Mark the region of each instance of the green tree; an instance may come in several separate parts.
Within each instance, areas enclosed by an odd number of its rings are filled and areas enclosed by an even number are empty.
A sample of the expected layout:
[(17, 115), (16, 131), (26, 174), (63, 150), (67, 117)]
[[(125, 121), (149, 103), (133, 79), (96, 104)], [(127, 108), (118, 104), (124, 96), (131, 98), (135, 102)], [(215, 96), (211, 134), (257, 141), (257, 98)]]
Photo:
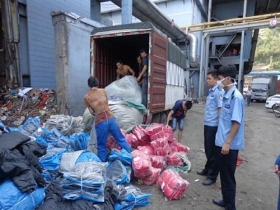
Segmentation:
[(263, 63), (267, 65), (270, 63), (270, 58), (272, 55), (272, 63), (271, 67), (273, 71), (274, 70), (280, 71), (280, 27), (278, 27), (271, 29), (269, 28), (265, 29), (261, 29), (259, 35), (257, 46), (255, 54), (255, 62), (258, 63)]

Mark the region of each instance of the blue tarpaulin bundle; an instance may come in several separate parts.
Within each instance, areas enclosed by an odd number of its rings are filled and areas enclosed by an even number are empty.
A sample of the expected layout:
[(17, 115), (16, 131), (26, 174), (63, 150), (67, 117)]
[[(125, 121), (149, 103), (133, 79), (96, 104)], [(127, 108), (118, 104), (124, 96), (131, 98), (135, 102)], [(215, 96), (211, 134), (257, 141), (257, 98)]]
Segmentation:
[(44, 188), (38, 188), (34, 191), (31, 193), (22, 193), (19, 189), (12, 181), (8, 180), (6, 181), (0, 185), (0, 209), (3, 210), (34, 210), (38, 205), (42, 203), (43, 200), (45, 195), (44, 190)]
[(114, 161), (109, 163), (109, 165), (106, 170), (106, 178), (111, 180), (115, 182), (114, 183), (118, 185), (119, 184), (129, 184), (130, 182), (131, 169), (130, 166), (127, 166), (126, 168), (125, 164), (124, 166), (120, 160), (116, 160)]
[(74, 151), (83, 150), (87, 149), (89, 138), (90, 138), (89, 133), (78, 133), (71, 135), (69, 138), (70, 145), (71, 147)]
[(108, 158), (110, 162), (114, 161), (115, 160), (120, 160), (123, 164), (127, 165), (131, 165), (132, 163), (132, 154), (128, 152), (124, 149), (120, 150), (122, 151), (115, 150), (117, 149), (112, 149), (110, 154), (109, 158)]
[(135, 186), (131, 185), (123, 186), (125, 185), (119, 185), (117, 186), (120, 193), (120, 195), (117, 202), (114, 207), (115, 210), (130, 210), (137, 207), (147, 206), (151, 204), (150, 203), (149, 199), (151, 195), (152, 194), (143, 194), (139, 188)]

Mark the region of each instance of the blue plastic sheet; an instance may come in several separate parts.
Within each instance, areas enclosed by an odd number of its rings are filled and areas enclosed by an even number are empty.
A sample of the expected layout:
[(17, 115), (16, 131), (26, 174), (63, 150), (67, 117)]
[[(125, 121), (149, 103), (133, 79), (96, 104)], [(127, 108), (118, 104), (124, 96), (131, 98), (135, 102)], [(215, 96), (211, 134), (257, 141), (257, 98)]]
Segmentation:
[(127, 165), (131, 165), (132, 163), (132, 154), (128, 152), (124, 149), (120, 150), (122, 151), (115, 150), (117, 149), (112, 149), (110, 155), (108, 159), (110, 160), (108, 161), (120, 160), (123, 164)]
[(68, 148), (69, 146), (69, 138), (63, 135), (58, 129), (54, 128), (50, 131), (45, 128), (42, 128), (41, 137), (45, 139), (47, 141), (48, 145), (48, 149), (53, 148), (51, 147), (64, 148)]
[(23, 125), (18, 128), (18, 131), (25, 135), (30, 136), (36, 132), (40, 126), (40, 119), (37, 115), (37, 117), (29, 117)]
[(78, 134), (74, 134), (69, 137), (69, 140), (71, 148), (75, 151), (82, 150), (88, 149), (87, 148), (89, 140), (89, 133), (76, 133)]
[(97, 162), (101, 162), (101, 161), (98, 156), (97, 157), (94, 153), (87, 151), (86, 151), (82, 153), (77, 160), (76, 163), (87, 162), (95, 161)]
[(143, 194), (139, 188), (135, 186), (131, 185), (125, 185), (127, 186), (119, 185), (117, 186), (120, 193), (120, 195), (117, 202), (114, 207), (115, 210), (130, 210), (137, 207), (147, 206), (151, 204), (150, 203), (149, 199), (151, 195), (152, 194)]
[[(119, 184), (129, 184), (130, 182), (130, 180), (131, 170), (129, 170), (129, 173), (126, 166), (122, 164), (123, 163), (119, 160), (115, 160), (115, 161), (109, 163), (109, 165), (106, 170), (106, 178), (111, 180), (115, 182), (114, 183), (118, 185)], [(129, 165), (128, 167), (130, 167)]]
[(45, 188), (38, 188), (34, 191), (31, 193), (22, 193), (12, 181), (8, 180), (6, 181), (0, 185), (0, 209), (3, 210), (34, 210), (38, 205), (42, 203), (45, 196), (44, 189)]
[(60, 160), (62, 156), (63, 153), (67, 151), (67, 149), (61, 148), (55, 148), (47, 150), (47, 154), (40, 158), (40, 163), (43, 169), (48, 170), (58, 170), (60, 164)]

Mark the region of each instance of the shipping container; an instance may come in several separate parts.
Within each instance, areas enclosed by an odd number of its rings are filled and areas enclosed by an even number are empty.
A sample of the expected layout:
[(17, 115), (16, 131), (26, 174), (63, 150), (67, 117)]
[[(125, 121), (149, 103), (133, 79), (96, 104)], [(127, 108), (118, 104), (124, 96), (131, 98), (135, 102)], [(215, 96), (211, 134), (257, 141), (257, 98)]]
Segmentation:
[(159, 122), (166, 123), (166, 117), (169, 111), (177, 100), (184, 98), (184, 71), (186, 67), (186, 56), (180, 48), (173, 43), (167, 36), (154, 27), (150, 22), (142, 22), (140, 23), (129, 24), (116, 26), (97, 28), (92, 31), (91, 40), (91, 73), (99, 79), (100, 87), (104, 88), (112, 82), (116, 80), (116, 60), (121, 59), (124, 64), (128, 65), (137, 72), (138, 68), (137, 58), (139, 55), (139, 49), (145, 49), (148, 53), (149, 64), (148, 65), (148, 95), (147, 97), (148, 103), (147, 107), (148, 111), (146, 123), (155, 122)]

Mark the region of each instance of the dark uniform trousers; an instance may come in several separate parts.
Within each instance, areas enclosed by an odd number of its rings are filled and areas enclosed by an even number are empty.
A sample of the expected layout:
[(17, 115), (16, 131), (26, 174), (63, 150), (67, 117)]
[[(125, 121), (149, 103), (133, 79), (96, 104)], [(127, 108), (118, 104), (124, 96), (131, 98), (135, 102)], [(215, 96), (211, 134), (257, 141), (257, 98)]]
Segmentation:
[(225, 209), (228, 210), (236, 210), (235, 204), (236, 190), (236, 185), (235, 174), (236, 166), (238, 155), (239, 150), (229, 150), (229, 154), (225, 155), (221, 154), (221, 150), (222, 148), (217, 146), (217, 159), (220, 169), (220, 175), (222, 192), (223, 200), (226, 205)]
[(205, 152), (207, 160), (204, 170), (207, 172), (208, 179), (209, 178), (213, 180), (216, 180), (219, 172), (219, 167), (216, 160), (217, 156), (217, 154), (216, 156), (217, 150), (215, 144), (216, 133), (218, 128), (217, 126), (210, 126), (204, 125), (204, 144)]

